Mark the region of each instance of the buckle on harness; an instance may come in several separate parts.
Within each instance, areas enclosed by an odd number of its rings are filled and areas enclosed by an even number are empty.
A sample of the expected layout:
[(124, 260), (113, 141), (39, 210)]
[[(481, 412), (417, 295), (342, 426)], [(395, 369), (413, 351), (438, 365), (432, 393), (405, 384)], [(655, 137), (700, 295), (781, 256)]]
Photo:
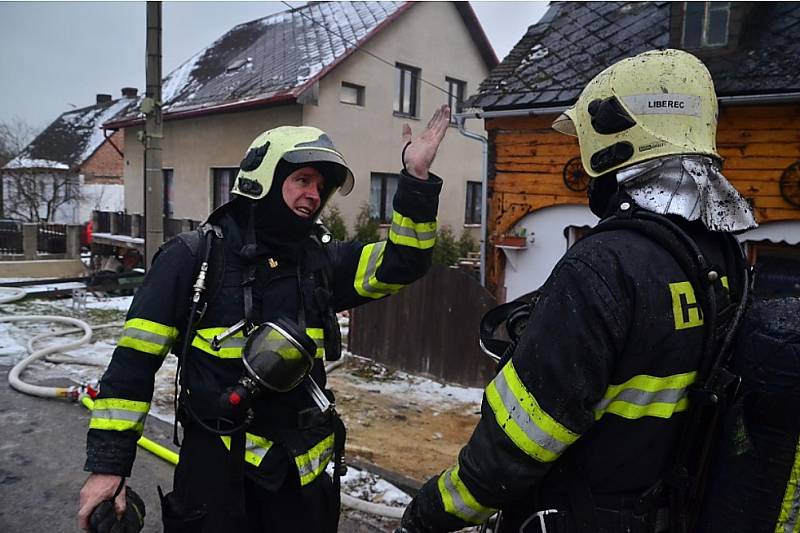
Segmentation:
[[(546, 516), (559, 513), (557, 509), (548, 509), (539, 511), (529, 516), (520, 527), (520, 532), (529, 533), (527, 527), (536, 519), (538, 519), (539, 532), (543, 533), (548, 533), (547, 522)], [(532, 529), (530, 533), (533, 533)]]

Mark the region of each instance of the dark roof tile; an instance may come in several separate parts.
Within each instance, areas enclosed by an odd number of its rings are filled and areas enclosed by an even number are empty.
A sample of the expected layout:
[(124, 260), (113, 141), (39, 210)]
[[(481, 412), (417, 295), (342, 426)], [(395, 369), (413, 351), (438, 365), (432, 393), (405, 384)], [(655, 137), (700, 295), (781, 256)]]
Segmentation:
[[(554, 102), (572, 104), (589, 80), (606, 67), (622, 59), (648, 50), (670, 46), (670, 2), (552, 2), (543, 20), (530, 27), (508, 56), (494, 69), (470, 99), (471, 105), (486, 109), (518, 106), (533, 107), (550, 105)], [(745, 22), (738, 48), (724, 53), (705, 53), (701, 50), (692, 51), (703, 59), (713, 76), (718, 95), (755, 94), (800, 91), (800, 40), (796, 37), (800, 32), (800, 2), (761, 2), (753, 5), (754, 11)], [(546, 57), (536, 57), (536, 52), (547, 49)], [(498, 87), (502, 87), (502, 98), (497, 97)], [(552, 91), (559, 91), (556, 97), (552, 97)]]

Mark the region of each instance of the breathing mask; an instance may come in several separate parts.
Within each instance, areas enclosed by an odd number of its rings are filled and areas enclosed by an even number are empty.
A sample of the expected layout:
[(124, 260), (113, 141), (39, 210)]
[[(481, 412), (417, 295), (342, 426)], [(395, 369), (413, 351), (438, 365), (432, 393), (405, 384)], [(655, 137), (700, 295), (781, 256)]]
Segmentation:
[[(252, 420), (253, 414), (251, 408), (252, 400), (265, 391), (284, 393), (303, 384), (321, 411), (325, 413), (332, 409), (333, 405), (310, 376), (317, 346), (314, 340), (294, 322), (285, 318), (279, 318), (254, 327), (243, 320), (211, 340), (211, 347), (217, 350), (225, 339), (243, 330), (246, 338), (242, 353), (242, 360), (245, 372), (237, 384), (225, 391), (220, 398), (221, 407), (223, 411), (236, 414), (245, 413), (245, 424)], [(231, 418), (241, 420), (241, 414)]]
[(516, 345), (524, 330), (531, 312), (534, 302), (518, 301), (512, 301), (495, 307), (484, 314), (479, 325), (479, 340), (482, 351), (493, 360), (499, 363), (510, 348)]

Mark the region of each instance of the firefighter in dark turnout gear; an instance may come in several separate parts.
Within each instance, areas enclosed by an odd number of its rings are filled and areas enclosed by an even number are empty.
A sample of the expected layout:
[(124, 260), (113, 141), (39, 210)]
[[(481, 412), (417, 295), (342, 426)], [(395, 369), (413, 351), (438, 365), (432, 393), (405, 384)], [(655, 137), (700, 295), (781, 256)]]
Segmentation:
[[(392, 224), (386, 241), (367, 244), (316, 238), (313, 234), (320, 211), (336, 189), (348, 194), (353, 186), (353, 175), (325, 132), (311, 127), (279, 127), (256, 137), (243, 160), (233, 191), (233, 200), (212, 213), (205, 227), (215, 234), (207, 279), (218, 278), (194, 327), (187, 331), (190, 302), (202, 250), (185, 238), (175, 238), (163, 245), (128, 311), (124, 332), (100, 385), (88, 431), (86, 470), (92, 473), (81, 491), (80, 527), (87, 528), (89, 515), (97, 504), (112, 497), (121, 477), (129, 476), (153, 393), (155, 374), (169, 350), (176, 352), (186, 334), (189, 347), (181, 362), (181, 388), (178, 417), (183, 427), (183, 440), (172, 492), (162, 497), (162, 515), (166, 532), (220, 533), (229, 532), (336, 531), (339, 512), (339, 494), (325, 470), (341, 440), (339, 419), (320, 410), (304, 386), (281, 392), (264, 389), (248, 400), (247, 416), (236, 410), (230, 390), (244, 376), (243, 347), (251, 328), (245, 327), (231, 335), (222, 333), (244, 318), (249, 325), (292, 321), (312, 340), (310, 376), (321, 390), (325, 388), (324, 360), (339, 358), (341, 347), (334, 313), (390, 295), (423, 275), (430, 264), (441, 180), (428, 171), (448, 127), (450, 110), (444, 105), (435, 114), (425, 131), (412, 142), (410, 127), (404, 126), (403, 168), (394, 199)], [(295, 346), (283, 340), (276, 352), (289, 359), (300, 354)], [(121, 514), (125, 491), (114, 501)]]
[[(703, 349), (703, 316), (691, 283), (671, 252), (639, 232), (625, 228), (592, 233), (569, 249), (544, 284), (519, 342), (504, 355), (498, 373), (485, 390), (479, 424), (453, 467), (427, 482), (405, 511), (401, 530), (409, 533), (451, 531), (483, 522), (500, 510), (499, 532), (658, 532), (670, 529), (668, 503), (653, 496), (669, 469), (684, 424)], [(733, 263), (739, 248), (728, 233), (756, 226), (749, 205), (720, 173), (720, 158), (716, 150), (717, 102), (710, 73), (696, 57), (676, 49), (644, 53), (611, 66), (592, 80), (578, 99), (553, 125), (559, 131), (578, 136), (583, 166), (593, 179), (589, 193), (590, 209), (602, 219), (641, 210), (666, 216), (692, 237), (719, 276), (712, 285), (721, 308), (728, 304), (739, 280)]]

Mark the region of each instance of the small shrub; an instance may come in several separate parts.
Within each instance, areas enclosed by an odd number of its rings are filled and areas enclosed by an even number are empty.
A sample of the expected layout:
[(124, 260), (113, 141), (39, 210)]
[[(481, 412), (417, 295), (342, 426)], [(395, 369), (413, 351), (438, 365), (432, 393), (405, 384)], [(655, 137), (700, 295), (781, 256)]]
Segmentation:
[(468, 229), (464, 229), (460, 238), (457, 244), (459, 255), (459, 257), (467, 257), (469, 252), (479, 251), (479, 246), (477, 242), (473, 239), (471, 233)]
[(322, 222), (334, 238), (341, 241), (346, 241), (348, 238), (346, 224), (339, 208), (334, 204), (329, 204), (326, 208), (321, 218)]
[(368, 204), (364, 202), (357, 216), (354, 230), (355, 234), (354, 236), (355, 240), (365, 243), (376, 242), (380, 240), (379, 224), (376, 219), (371, 218), (370, 213), (370, 208)]
[(459, 247), (452, 230), (449, 226), (443, 226), (437, 230), (436, 244), (433, 250), (432, 261), (436, 264), (441, 264), (449, 266), (456, 264), (459, 257)]

